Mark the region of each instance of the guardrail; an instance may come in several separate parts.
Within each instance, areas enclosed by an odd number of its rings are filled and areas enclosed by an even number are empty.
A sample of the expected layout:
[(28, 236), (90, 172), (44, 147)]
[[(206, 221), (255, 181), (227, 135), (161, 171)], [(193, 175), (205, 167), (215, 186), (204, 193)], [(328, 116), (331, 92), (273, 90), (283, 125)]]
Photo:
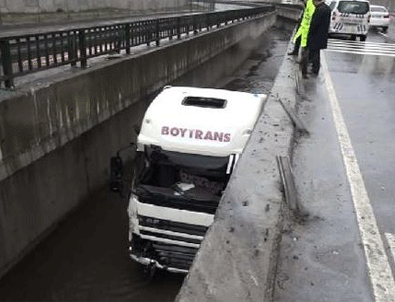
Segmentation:
[(275, 5), (266, 6), (237, 10), (225, 11), (174, 17), (161, 18), (125, 23), (115, 23), (111, 25), (107, 25), (61, 31), (52, 31), (35, 34), (1, 37), (0, 41), (1, 63), (0, 85), (4, 84), (5, 88), (12, 88), (14, 84), (14, 78), (35, 72), (66, 65), (76, 66), (78, 62), (82, 68), (86, 67), (88, 59), (112, 53), (119, 53), (124, 49), (128, 55), (132, 46), (154, 43), (159, 47), (161, 39), (176, 37), (181, 40), (181, 34), (197, 33), (203, 29), (209, 30), (215, 26), (218, 27), (239, 21), (260, 16), (275, 10)]

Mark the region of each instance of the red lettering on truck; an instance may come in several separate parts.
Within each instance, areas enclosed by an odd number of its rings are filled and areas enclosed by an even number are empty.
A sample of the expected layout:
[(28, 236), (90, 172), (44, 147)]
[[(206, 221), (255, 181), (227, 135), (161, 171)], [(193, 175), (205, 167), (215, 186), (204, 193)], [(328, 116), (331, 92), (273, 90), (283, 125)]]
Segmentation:
[(204, 139), (202, 138), (203, 134), (203, 131), (199, 130), (196, 130), (195, 133), (195, 139)]
[(204, 137), (205, 140), (213, 140), (212, 132), (211, 131), (207, 131)]
[(223, 141), (223, 136), (225, 135), (221, 132), (214, 132), (214, 136), (213, 140), (221, 142)]
[(207, 130), (209, 131), (204, 131), (197, 129), (192, 129), (182, 128), (176, 127), (162, 126), (161, 131), (161, 135), (167, 136), (170, 135), (174, 137), (188, 138), (192, 139), (201, 140), (208, 140), (220, 142), (231, 142), (231, 134), (229, 133), (215, 131)]
[(183, 128), (185, 129), (181, 128), (180, 127), (181, 137), (184, 137), (185, 133), (186, 133), (187, 129)]
[(178, 136), (180, 133), (179, 129), (174, 127), (170, 130), (172, 136)]

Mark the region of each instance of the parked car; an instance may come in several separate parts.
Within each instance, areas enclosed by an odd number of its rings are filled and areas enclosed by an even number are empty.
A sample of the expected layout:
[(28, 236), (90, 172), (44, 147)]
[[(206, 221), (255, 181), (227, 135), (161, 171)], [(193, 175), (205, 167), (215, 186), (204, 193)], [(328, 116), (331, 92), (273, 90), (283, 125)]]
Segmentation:
[(329, 35), (350, 35), (352, 39), (356, 40), (356, 37), (359, 37), (361, 41), (365, 41), (369, 28), (369, 24), (371, 16), (370, 9), (370, 2), (366, 0), (330, 0), (327, 2), (332, 12), (331, 21), (329, 31)]
[(370, 6), (371, 12), (371, 17), (370, 26), (376, 28), (382, 28), (382, 29), (385, 34), (388, 30), (388, 28), (390, 23), (390, 19), (388, 10), (383, 6), (376, 5), (372, 5)]

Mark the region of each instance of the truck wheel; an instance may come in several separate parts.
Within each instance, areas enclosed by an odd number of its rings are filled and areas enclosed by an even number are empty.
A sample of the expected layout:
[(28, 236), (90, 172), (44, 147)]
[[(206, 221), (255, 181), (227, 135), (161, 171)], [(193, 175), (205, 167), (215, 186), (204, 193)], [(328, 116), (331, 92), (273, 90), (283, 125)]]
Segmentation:
[(388, 31), (388, 27), (384, 27), (382, 28), (383, 32), (383, 33), (387, 33)]
[(352, 35), (351, 38), (351, 40), (355, 41), (356, 39), (356, 35)]
[(366, 35), (361, 35), (360, 37), (360, 41), (366, 41)]

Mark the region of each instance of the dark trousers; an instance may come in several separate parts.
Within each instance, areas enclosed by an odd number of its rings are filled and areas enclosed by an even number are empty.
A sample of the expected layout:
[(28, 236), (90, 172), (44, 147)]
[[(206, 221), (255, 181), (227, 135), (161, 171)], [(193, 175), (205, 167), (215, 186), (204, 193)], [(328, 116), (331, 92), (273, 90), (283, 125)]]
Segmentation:
[(301, 36), (299, 36), (295, 41), (294, 47), (292, 53), (297, 54), (299, 51), (301, 40)]
[(315, 49), (317, 50), (309, 50), (310, 54), (310, 58), (312, 65), (312, 71), (314, 74), (318, 74), (320, 69), (320, 49)]
[(303, 47), (302, 50), (301, 67), (302, 75), (306, 76), (307, 75), (307, 71), (309, 59), (309, 51), (307, 47)]
[(320, 73), (319, 72), (320, 66), (320, 49), (310, 50), (306, 47), (307, 48), (303, 48), (302, 55), (301, 65), (302, 75), (307, 75), (308, 63), (311, 62), (312, 64), (312, 72), (316, 74)]

